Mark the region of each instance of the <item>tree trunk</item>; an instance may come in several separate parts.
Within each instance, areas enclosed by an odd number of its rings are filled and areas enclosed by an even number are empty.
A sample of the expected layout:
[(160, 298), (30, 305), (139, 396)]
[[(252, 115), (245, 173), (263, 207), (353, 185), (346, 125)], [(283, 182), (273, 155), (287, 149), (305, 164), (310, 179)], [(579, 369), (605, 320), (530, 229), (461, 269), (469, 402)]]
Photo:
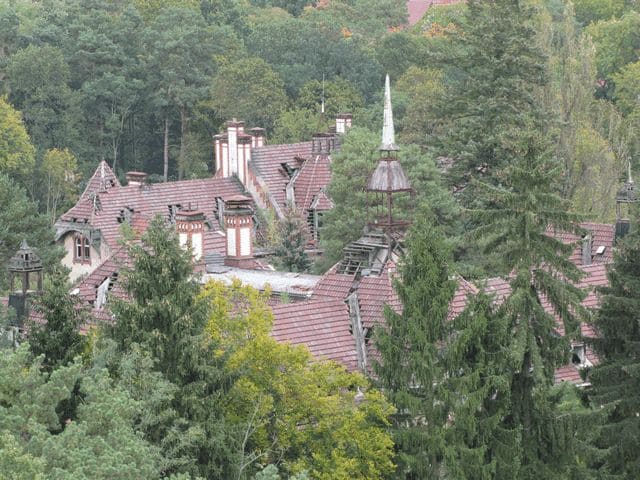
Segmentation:
[(185, 169), (185, 136), (187, 129), (187, 115), (186, 106), (180, 107), (181, 126), (180, 149), (178, 167), (178, 177), (180, 181), (183, 177)]
[(164, 146), (163, 150), (164, 170), (164, 182), (168, 181), (169, 154), (169, 123), (168, 118), (165, 118), (164, 127)]

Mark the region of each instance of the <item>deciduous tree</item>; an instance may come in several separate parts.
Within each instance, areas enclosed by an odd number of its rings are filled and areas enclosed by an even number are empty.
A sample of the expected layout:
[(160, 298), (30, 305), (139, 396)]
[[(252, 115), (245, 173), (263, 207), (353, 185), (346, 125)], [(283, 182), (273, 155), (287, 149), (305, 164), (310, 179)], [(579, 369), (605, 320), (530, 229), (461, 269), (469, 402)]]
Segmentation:
[(208, 330), (213, 339), (229, 357), (227, 368), (239, 374), (225, 401), (229, 421), (238, 424), (245, 433), (241, 446), (244, 468), (241, 473), (255, 471), (256, 464), (277, 463), (288, 475), (308, 471), (311, 478), (326, 479), (358, 479), (385, 478), (392, 470), (392, 441), (387, 431), (387, 418), (394, 410), (379, 392), (373, 389), (362, 375), (348, 372), (335, 363), (312, 358), (306, 347), (279, 343), (270, 336), (273, 318), (267, 303), (268, 296), (238, 282), (226, 286), (220, 283), (209, 282), (202, 295), (211, 306)]

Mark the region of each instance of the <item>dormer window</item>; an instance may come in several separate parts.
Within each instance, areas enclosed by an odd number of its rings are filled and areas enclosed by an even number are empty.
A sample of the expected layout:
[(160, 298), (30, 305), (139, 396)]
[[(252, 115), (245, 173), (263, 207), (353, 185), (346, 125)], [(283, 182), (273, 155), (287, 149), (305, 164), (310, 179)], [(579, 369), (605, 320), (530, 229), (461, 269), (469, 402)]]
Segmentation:
[(90, 252), (90, 244), (89, 239), (85, 236), (81, 234), (76, 234), (74, 240), (75, 244), (74, 253), (74, 262), (81, 263), (91, 263)]
[(586, 351), (585, 344), (580, 343), (578, 344), (572, 344), (571, 351), (571, 360), (573, 364), (577, 366), (582, 368), (591, 366), (591, 362), (587, 359), (586, 355)]

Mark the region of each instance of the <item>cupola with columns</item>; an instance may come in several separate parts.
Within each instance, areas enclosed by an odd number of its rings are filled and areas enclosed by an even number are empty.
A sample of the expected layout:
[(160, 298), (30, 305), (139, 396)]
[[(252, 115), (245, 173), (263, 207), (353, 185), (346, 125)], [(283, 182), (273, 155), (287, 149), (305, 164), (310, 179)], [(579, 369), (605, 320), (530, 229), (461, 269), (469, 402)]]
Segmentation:
[(395, 142), (395, 136), (390, 89), (390, 80), (388, 74), (385, 81), (384, 108), (382, 138), (382, 142), (380, 147), (381, 157), (375, 170), (368, 180), (367, 191), (384, 197), (382, 202), (378, 202), (378, 214), (382, 214), (386, 206), (384, 214), (377, 217), (373, 226), (381, 228), (389, 235), (395, 230), (406, 226), (407, 222), (393, 218), (393, 199), (396, 194), (412, 192), (409, 181), (397, 157), (398, 147)]

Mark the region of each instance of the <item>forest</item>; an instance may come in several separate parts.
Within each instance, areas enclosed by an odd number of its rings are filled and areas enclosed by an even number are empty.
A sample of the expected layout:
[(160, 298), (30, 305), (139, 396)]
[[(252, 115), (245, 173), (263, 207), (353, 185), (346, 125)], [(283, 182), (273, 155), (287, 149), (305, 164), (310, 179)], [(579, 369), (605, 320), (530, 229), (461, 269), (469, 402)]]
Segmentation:
[[(640, 479), (640, 419), (636, 402), (640, 391), (640, 215), (631, 210), (631, 232), (618, 244), (597, 311), (582, 308), (581, 271), (569, 261), (570, 247), (546, 234), (550, 226), (580, 235), (579, 221), (613, 223), (616, 219), (616, 193), (640, 168), (640, 2), (633, 0), (475, 0), (431, 7), (418, 23), (409, 27), (406, 3), (395, 0), (0, 0), (0, 294), (8, 292), (7, 262), (26, 238), (45, 264), (45, 286), (37, 311), (47, 322), (32, 325), (20, 346), (0, 335), (0, 479), (359, 479)], [(210, 177), (214, 169), (212, 138), (231, 117), (265, 129), (269, 144), (300, 142), (328, 129), (339, 112), (352, 112), (353, 124), (332, 161), (329, 193), (335, 207), (325, 215), (321, 235), (322, 258), (308, 269), (323, 273), (339, 260), (344, 246), (359, 237), (371, 214), (363, 188), (378, 159), (384, 76), (390, 74), (400, 161), (416, 194), (396, 204), (396, 216), (413, 220), (395, 285), (403, 311), (385, 310), (386, 325), (372, 339), (379, 354), (369, 375), (350, 372), (335, 363), (314, 360), (307, 349), (274, 341), (268, 295), (241, 284), (197, 283), (189, 253), (180, 248), (175, 231), (156, 218), (140, 241), (125, 245), (132, 262), (121, 274), (128, 301), (110, 300), (115, 323), (84, 331), (88, 313), (76, 305), (52, 225), (77, 199), (101, 159), (121, 178), (130, 170), (148, 172), (152, 182)], [(600, 335), (584, 340), (600, 360), (589, 372), (589, 388), (554, 384), (554, 370), (568, 361), (570, 333), (579, 337), (578, 323), (589, 322)], [(457, 277), (477, 280), (508, 275), (511, 293), (500, 303), (480, 290), (454, 320), (447, 316)], [(0, 321), (10, 323), (12, 313), (0, 305)], [(555, 317), (544, 311), (543, 302), (552, 305)], [(556, 321), (567, 335), (557, 335)]]

